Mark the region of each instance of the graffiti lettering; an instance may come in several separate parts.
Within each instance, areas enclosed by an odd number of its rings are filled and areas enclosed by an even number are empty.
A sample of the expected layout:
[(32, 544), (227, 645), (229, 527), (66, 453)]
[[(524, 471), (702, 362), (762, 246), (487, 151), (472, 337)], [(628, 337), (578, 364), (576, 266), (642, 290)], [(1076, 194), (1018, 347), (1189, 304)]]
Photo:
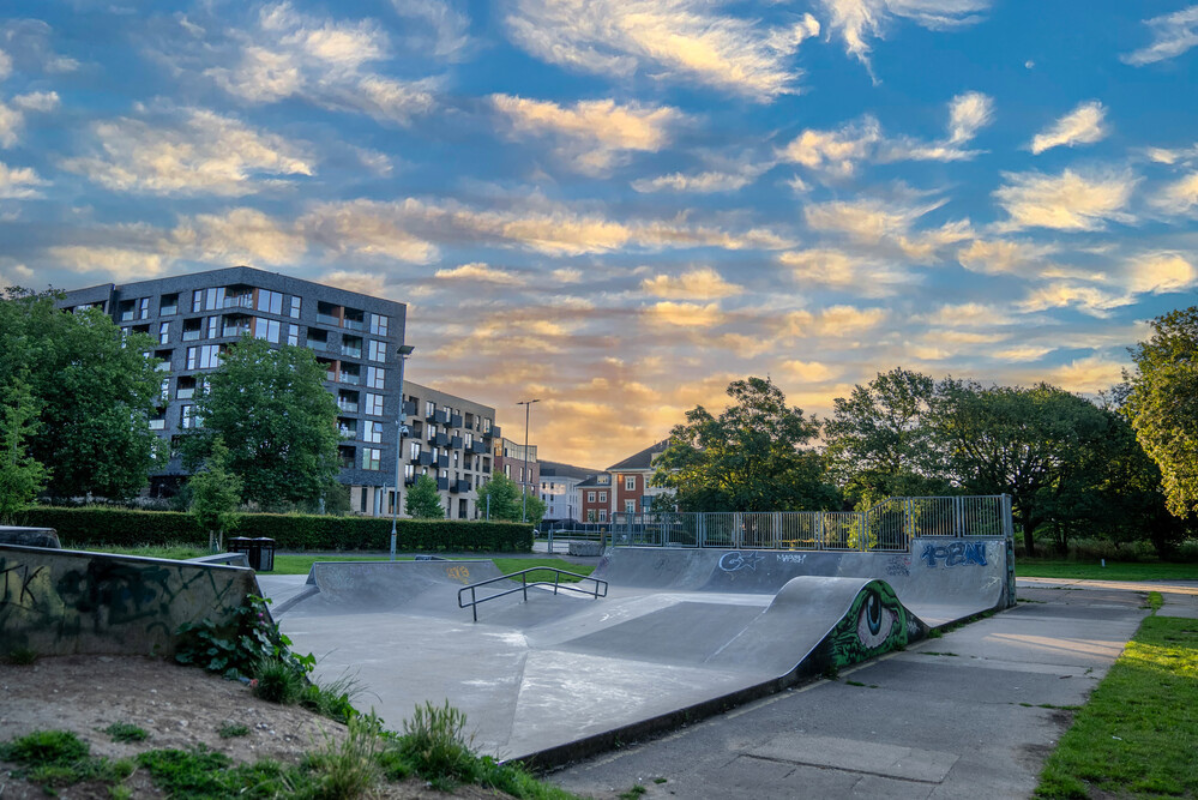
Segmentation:
[(719, 568), (726, 572), (733, 572), (744, 569), (748, 569), (755, 572), (758, 564), (765, 557), (758, 553), (743, 554), (736, 551), (724, 553), (718, 563)]
[(888, 576), (910, 576), (909, 566), (911, 566), (911, 562), (909, 558), (904, 556), (894, 556), (889, 558), (885, 566), (885, 571)]
[(448, 578), (459, 581), (464, 584), (468, 583), (470, 579), (470, 572), (468, 567), (462, 566), (446, 567), (446, 574)]
[(782, 554), (778, 556), (778, 561), (785, 563), (791, 563), (802, 564), (806, 561), (807, 554)]
[(26, 565), (7, 566), (4, 561), (0, 559), (0, 575), (3, 579), (3, 591), (0, 591), (0, 603), (12, 603), (20, 607), (32, 608), (36, 606), (36, 598), (31, 590), (31, 585), (43, 571), (45, 567), (38, 567), (31, 572)]
[(926, 544), (920, 558), (925, 561), (928, 567), (936, 567), (939, 561), (943, 561), (945, 567), (972, 565), (987, 566), (986, 549), (984, 542), (956, 542), (946, 545), (938, 545)]

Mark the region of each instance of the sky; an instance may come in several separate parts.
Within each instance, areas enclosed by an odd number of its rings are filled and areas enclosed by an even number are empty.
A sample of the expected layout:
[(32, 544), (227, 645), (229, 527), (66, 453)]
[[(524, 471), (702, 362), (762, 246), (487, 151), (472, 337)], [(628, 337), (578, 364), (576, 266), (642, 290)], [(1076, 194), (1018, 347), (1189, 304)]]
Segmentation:
[(893, 367), (1012, 386), (1044, 381), (1087, 395), (1116, 384), (1150, 318), (1197, 302), (1197, 7), (1174, 0), (1027, 2), (999, 0), (814, 0), (721, 3), (714, 0), (364, 0), (360, 2), (0, 2), (0, 285), (67, 289), (140, 280), (243, 264), (408, 303), (409, 379), (495, 407), (506, 437), (524, 437), (524, 400), (534, 399), (528, 437), (542, 458), (602, 469), (658, 441), (697, 404), (719, 412), (731, 380), (767, 376), (804, 412), (828, 417), (835, 399)]

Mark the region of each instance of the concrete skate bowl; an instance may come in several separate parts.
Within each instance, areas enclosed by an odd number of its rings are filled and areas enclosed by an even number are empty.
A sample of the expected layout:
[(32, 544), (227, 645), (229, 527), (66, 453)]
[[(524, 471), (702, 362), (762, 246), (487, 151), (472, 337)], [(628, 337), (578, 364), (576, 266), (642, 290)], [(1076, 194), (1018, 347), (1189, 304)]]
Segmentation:
[(248, 594), (259, 594), (254, 572), (248, 568), (40, 547), (0, 544), (0, 657), (24, 648), (41, 655), (99, 654), (104, 655), (172, 655), (178, 643), (177, 631), (182, 624), (209, 619), (220, 625), (234, 621)]

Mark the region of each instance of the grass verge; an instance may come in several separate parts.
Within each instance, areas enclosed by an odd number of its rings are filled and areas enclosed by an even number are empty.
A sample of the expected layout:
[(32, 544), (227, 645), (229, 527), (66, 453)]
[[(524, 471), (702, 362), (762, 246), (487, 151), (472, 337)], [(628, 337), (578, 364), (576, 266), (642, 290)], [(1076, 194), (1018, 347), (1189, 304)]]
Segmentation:
[(1099, 561), (1091, 562), (1069, 560), (1029, 559), (1017, 556), (1016, 575), (1020, 578), (1048, 578), (1135, 581), (1162, 580), (1197, 580), (1197, 564), (1158, 562), (1107, 562), (1107, 566), (1101, 567)]
[(1048, 799), (1106, 797), (1150, 798), (1167, 797), (1196, 798), (1197, 782), (1197, 624), (1195, 619), (1148, 617), (1076, 718), (1045, 765), (1034, 797)]

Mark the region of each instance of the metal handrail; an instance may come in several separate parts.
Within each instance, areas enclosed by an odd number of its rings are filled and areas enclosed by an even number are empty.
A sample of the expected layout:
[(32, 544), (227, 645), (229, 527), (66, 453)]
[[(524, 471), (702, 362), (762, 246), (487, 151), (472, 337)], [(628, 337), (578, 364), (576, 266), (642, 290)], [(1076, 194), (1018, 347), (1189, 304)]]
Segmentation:
[[(608, 582), (553, 567), (534, 567), (465, 586), (458, 591), (458, 608), (472, 607), (473, 621), (477, 622), (477, 604), (506, 596), (519, 591), (523, 593), (523, 601), (528, 602), (527, 589), (531, 586), (553, 586), (555, 596), (560, 588), (591, 596), (595, 599), (607, 596)], [(514, 578), (521, 575), (521, 586), (479, 599), (476, 595), (476, 588)], [(565, 575), (593, 582), (596, 586), (590, 592), (571, 585), (560, 584), (559, 577)], [(556, 573), (554, 582), (544, 581), (529, 582), (526, 577), (530, 572), (549, 571)], [(463, 596), (469, 590), (471, 594), (471, 601), (464, 605)]]

